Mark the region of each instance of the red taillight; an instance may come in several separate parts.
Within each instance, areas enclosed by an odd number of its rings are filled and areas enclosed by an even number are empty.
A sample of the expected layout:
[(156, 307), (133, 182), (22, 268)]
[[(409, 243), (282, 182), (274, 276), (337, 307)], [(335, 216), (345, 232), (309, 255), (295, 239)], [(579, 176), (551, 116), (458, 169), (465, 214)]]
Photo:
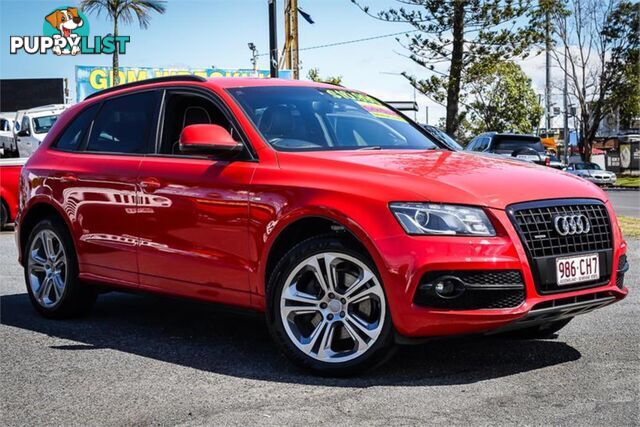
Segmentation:
[(545, 160), (545, 165), (548, 166), (550, 165), (551, 161), (549, 157), (546, 157)]

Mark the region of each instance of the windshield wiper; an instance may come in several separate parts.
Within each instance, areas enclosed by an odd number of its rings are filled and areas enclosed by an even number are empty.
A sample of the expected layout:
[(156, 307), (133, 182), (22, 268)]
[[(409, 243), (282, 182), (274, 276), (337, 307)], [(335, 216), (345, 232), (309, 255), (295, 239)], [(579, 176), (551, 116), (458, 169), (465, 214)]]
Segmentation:
[(357, 150), (380, 150), (383, 148), (380, 146), (367, 146), (363, 147), (357, 148)]

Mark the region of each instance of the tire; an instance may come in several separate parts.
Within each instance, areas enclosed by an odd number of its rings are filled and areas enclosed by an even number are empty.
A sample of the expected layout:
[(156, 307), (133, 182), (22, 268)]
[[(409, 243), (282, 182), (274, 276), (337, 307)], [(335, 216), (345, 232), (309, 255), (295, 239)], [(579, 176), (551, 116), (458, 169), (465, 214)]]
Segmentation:
[(47, 318), (61, 319), (80, 316), (86, 314), (94, 304), (97, 294), (94, 289), (82, 283), (78, 277), (78, 268), (76, 254), (72, 239), (65, 224), (61, 220), (54, 218), (48, 218), (39, 222), (30, 233), (24, 249), (24, 270), (26, 287), (31, 302), (37, 312)]
[[(284, 255), (273, 271), (267, 286), (267, 321), (272, 337), (285, 356), (298, 366), (324, 376), (347, 376), (356, 374), (381, 364), (391, 356), (395, 347), (392, 322), (382, 284), (374, 264), (369, 256), (336, 236), (318, 236), (301, 242)], [(327, 271), (335, 272), (330, 280)]]
[(6, 226), (9, 220), (9, 215), (8, 210), (3, 200), (0, 200), (0, 231), (5, 229)]
[(567, 325), (573, 318), (569, 318), (543, 324), (521, 329), (505, 332), (501, 334), (497, 334), (497, 336), (518, 339), (543, 339), (550, 338), (557, 332)]

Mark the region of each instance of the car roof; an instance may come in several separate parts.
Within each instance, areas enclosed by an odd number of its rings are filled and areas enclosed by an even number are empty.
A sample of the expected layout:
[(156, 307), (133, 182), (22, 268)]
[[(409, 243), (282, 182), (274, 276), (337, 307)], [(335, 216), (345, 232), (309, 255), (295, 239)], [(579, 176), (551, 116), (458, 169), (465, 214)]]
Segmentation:
[(213, 89), (223, 89), (249, 87), (281, 87), (285, 86), (304, 87), (312, 87), (332, 89), (346, 89), (340, 86), (316, 82), (274, 78), (263, 78), (253, 77), (249, 78), (229, 77), (222, 77), (204, 78), (200, 76), (192, 75), (175, 75), (156, 78), (152, 78), (124, 84), (117, 86), (108, 88), (88, 95), (84, 100), (95, 98), (109, 97), (127, 92), (133, 93), (137, 91), (147, 89), (161, 85), (180, 83), (192, 83), (201, 86), (207, 86)]
[(530, 134), (526, 134), (510, 132), (489, 132), (492, 136), (511, 137), (528, 137), (539, 138), (539, 136)]
[(224, 77), (215, 77), (207, 79), (206, 83), (211, 86), (215, 86), (221, 88), (260, 87), (279, 86), (318, 87), (340, 89), (344, 89), (343, 87), (319, 82), (276, 78), (246, 78)]

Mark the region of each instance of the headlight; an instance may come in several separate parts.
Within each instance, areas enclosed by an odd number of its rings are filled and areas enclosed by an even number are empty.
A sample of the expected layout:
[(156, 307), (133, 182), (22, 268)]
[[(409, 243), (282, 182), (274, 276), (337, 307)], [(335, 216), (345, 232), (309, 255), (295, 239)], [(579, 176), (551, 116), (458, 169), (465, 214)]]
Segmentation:
[(455, 205), (417, 203), (391, 203), (390, 208), (402, 226), (408, 234), (431, 235), (460, 235), (483, 236), (496, 236), (495, 230), (489, 219), (483, 210), (479, 208)]

